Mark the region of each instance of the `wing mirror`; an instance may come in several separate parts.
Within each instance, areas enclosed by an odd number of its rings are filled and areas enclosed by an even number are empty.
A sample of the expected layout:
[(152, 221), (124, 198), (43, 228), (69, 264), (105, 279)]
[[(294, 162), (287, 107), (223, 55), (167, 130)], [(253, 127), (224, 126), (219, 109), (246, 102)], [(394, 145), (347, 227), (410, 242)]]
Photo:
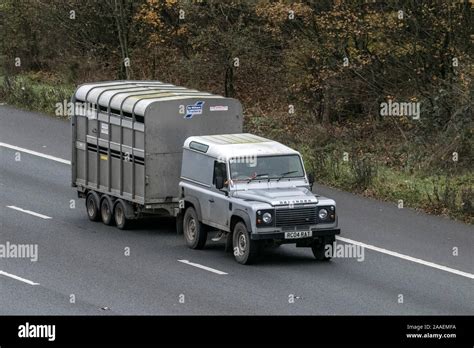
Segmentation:
[(307, 176), (310, 188), (311, 191), (313, 189), (314, 179), (314, 175), (312, 173), (308, 173)]

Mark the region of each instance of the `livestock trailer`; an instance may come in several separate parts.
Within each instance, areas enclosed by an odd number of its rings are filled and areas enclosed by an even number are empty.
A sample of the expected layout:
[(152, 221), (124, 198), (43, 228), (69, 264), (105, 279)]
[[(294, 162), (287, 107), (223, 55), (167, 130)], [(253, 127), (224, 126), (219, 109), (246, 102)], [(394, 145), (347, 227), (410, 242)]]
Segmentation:
[(104, 223), (109, 224), (113, 222), (115, 211), (123, 216), (115, 216), (117, 227), (124, 228), (125, 219), (133, 219), (145, 214), (168, 214), (176, 217), (179, 211), (179, 181), (184, 140), (190, 136), (238, 133), (242, 132), (243, 118), (241, 105), (238, 100), (156, 81), (112, 81), (82, 84), (77, 88), (71, 100), (75, 109), (71, 116), (72, 132), (72, 186), (77, 189), (79, 197), (86, 198), (86, 206), (90, 220), (98, 220), (102, 217)]

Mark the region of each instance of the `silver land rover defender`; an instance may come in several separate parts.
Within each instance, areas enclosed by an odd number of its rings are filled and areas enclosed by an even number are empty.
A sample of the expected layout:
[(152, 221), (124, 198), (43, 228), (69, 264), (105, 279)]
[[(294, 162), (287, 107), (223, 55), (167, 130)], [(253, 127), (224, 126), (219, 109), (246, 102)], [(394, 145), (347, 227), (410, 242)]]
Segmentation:
[(325, 246), (332, 244), (340, 231), (337, 227), (336, 204), (334, 200), (316, 195), (311, 192), (312, 176), (306, 174), (301, 156), (298, 152), (277, 142), (250, 134), (228, 134), (226, 135), (194, 136), (187, 138), (184, 144), (180, 184), (180, 203), (183, 231), (186, 244), (192, 249), (203, 249), (207, 240), (208, 232), (213, 231), (217, 233), (213, 240), (226, 239), (226, 249), (232, 248), (236, 261), (242, 264), (250, 264), (256, 260), (265, 246), (295, 243), (297, 247), (311, 247), (315, 258), (319, 260), (329, 260), (332, 255), (332, 249)]

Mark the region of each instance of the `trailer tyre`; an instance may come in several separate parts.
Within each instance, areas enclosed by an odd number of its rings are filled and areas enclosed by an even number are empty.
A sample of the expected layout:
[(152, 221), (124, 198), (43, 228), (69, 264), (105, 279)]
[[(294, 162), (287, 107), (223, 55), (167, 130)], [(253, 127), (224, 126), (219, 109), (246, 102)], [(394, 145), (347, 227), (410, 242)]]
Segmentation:
[(102, 198), (100, 208), (100, 212), (102, 220), (102, 222), (106, 225), (111, 225), (114, 223), (113, 208), (113, 204), (111, 200), (108, 196), (106, 196)]
[(183, 222), (183, 229), (185, 241), (188, 247), (192, 249), (203, 249), (207, 240), (207, 231), (202, 223), (199, 221), (197, 213), (193, 207), (188, 207), (184, 215)]
[(91, 221), (99, 221), (100, 217), (99, 206), (99, 199), (98, 194), (92, 191), (87, 194), (86, 201), (86, 209), (88, 217)]
[(262, 249), (262, 245), (261, 241), (251, 239), (250, 234), (243, 222), (238, 222), (235, 226), (233, 232), (233, 248), (235, 260), (239, 263), (245, 265), (254, 263), (258, 258), (261, 254)]
[(116, 225), (116, 227), (123, 230), (128, 228), (130, 224), (130, 220), (126, 217), (126, 208), (124, 204), (121, 200), (118, 200), (114, 208), (114, 217)]

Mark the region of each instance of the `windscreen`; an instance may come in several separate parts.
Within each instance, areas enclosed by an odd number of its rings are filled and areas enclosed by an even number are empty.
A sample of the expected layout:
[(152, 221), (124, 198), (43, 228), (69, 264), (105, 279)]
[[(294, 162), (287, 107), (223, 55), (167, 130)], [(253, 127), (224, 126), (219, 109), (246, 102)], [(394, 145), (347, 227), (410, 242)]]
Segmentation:
[(303, 177), (304, 173), (303, 166), (299, 155), (277, 155), (273, 156), (259, 156), (252, 158), (246, 158), (246, 160), (241, 160), (234, 158), (230, 160), (230, 171), (231, 179), (235, 181), (259, 179), (273, 179), (290, 178)]

